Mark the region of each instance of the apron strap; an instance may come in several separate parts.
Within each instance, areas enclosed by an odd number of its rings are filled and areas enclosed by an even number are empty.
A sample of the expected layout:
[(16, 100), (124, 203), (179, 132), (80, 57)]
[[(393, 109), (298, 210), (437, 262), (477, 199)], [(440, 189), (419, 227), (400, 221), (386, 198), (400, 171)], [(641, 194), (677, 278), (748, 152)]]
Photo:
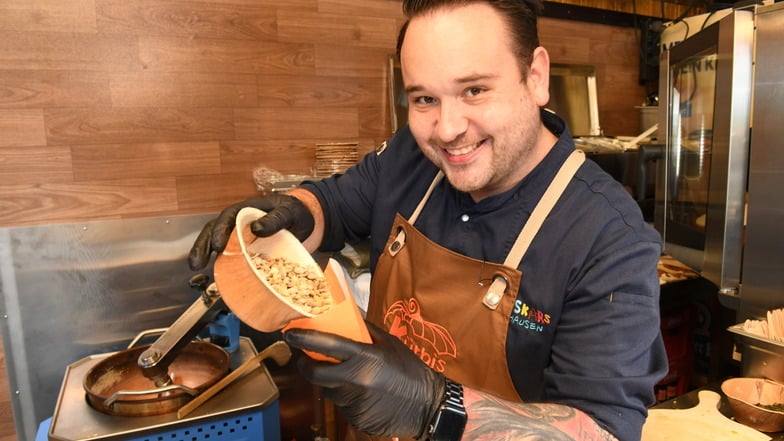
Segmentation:
[[(576, 172), (584, 161), (585, 157), (583, 150), (574, 150), (566, 160), (551, 182), (518, 236), (504, 263), (505, 267), (517, 268), (528, 248), (555, 204), (558, 200)], [(509, 283), (502, 275), (496, 275), (483, 298), (483, 305), (492, 310), (496, 309), (508, 288)]]
[[(564, 191), (576, 172), (585, 160), (585, 155), (582, 150), (576, 149), (568, 157), (551, 182), (514, 243), (504, 263), (506, 267), (517, 268), (528, 248), (552, 209)], [(483, 299), (483, 304), (490, 309), (496, 309), (508, 287), (508, 281), (503, 277), (499, 275), (494, 278), (492, 283)], [(412, 225), (417, 219), (434, 189), (445, 175), (440, 170), (431, 183), (427, 191), (408, 221)], [(396, 255), (405, 244), (405, 232), (401, 229), (397, 234), (395, 240), (389, 245), (389, 251), (392, 256)]]
[(585, 153), (581, 150), (574, 150), (564, 163), (550, 184), (520, 233), (504, 263), (505, 266), (516, 268), (519, 264), (528, 248), (555, 204), (558, 200), (570, 181), (585, 159)]
[(414, 212), (408, 220), (409, 223), (413, 225), (417, 219), (424, 207), (427, 201), (434, 190), (437, 184), (441, 181), (444, 176), (443, 171), (439, 170), (439, 171), (431, 183), (426, 193), (420, 201)]
[[(422, 211), (427, 201), (437, 185), (441, 181), (444, 176), (443, 172), (439, 170), (439, 171), (432, 181), (428, 189), (416, 208), (408, 220), (409, 224), (413, 225)], [(394, 241), (390, 245), (388, 250), (392, 256), (395, 256), (402, 248), (405, 244), (405, 230), (401, 229), (397, 233)]]

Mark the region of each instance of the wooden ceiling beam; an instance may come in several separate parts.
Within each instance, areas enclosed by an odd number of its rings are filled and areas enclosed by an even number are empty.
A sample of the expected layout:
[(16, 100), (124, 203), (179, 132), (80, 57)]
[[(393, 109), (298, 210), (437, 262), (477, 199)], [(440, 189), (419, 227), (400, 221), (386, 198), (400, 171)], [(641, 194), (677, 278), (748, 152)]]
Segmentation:
[(670, 21), (682, 16), (687, 16), (698, 15), (707, 12), (702, 1), (697, 2), (697, 6), (690, 8), (690, 1), (684, 0), (637, 0), (633, 1), (625, 0), (547, 0), (545, 3), (545, 15), (547, 15), (547, 3), (554, 4), (569, 5), (581, 8), (588, 8), (615, 12), (618, 13), (663, 19), (665, 21)]

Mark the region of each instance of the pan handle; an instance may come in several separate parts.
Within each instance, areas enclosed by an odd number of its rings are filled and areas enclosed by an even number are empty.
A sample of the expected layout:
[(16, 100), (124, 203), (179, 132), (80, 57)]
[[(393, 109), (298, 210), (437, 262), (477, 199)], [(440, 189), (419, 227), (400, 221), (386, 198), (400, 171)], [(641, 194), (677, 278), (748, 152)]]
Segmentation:
[(135, 347), (137, 343), (142, 340), (142, 339), (152, 335), (161, 335), (167, 331), (168, 327), (163, 328), (156, 328), (144, 330), (139, 333), (129, 344), (127, 348), (128, 349)]
[(139, 396), (155, 394), (162, 394), (168, 392), (178, 391), (179, 390), (193, 397), (199, 394), (198, 390), (185, 386), (177, 384), (172, 384), (167, 386), (158, 388), (152, 390), (132, 391), (127, 391), (121, 390), (114, 393), (104, 401), (104, 406), (111, 408), (116, 401), (124, 397), (133, 396)]

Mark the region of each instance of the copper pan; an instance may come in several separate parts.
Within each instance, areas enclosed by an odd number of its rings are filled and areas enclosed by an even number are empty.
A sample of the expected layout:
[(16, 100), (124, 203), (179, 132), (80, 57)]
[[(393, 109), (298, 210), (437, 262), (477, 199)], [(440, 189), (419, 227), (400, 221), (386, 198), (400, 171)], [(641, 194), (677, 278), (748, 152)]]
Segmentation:
[(158, 388), (151, 379), (145, 377), (137, 361), (141, 353), (147, 349), (149, 345), (136, 347), (113, 354), (92, 367), (85, 376), (83, 383), (89, 404), (98, 411), (111, 415), (124, 416), (144, 416), (157, 415), (175, 411), (194, 397), (226, 375), (230, 366), (230, 358), (225, 350), (211, 343), (203, 342), (191, 342), (182, 348), (169, 366), (168, 372), (173, 381), (172, 385)]

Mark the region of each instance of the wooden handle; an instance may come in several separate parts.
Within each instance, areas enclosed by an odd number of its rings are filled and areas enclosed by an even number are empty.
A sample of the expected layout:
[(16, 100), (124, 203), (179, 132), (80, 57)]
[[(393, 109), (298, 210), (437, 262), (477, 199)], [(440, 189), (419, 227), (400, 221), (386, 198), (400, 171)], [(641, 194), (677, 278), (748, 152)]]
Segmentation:
[(247, 360), (226, 376), (184, 405), (178, 410), (177, 415), (178, 419), (182, 419), (204, 403), (236, 380), (260, 366), (263, 359), (272, 358), (280, 366), (286, 365), (291, 357), (291, 353), (290, 349), (286, 343), (282, 341), (277, 341), (266, 348), (251, 358)]

